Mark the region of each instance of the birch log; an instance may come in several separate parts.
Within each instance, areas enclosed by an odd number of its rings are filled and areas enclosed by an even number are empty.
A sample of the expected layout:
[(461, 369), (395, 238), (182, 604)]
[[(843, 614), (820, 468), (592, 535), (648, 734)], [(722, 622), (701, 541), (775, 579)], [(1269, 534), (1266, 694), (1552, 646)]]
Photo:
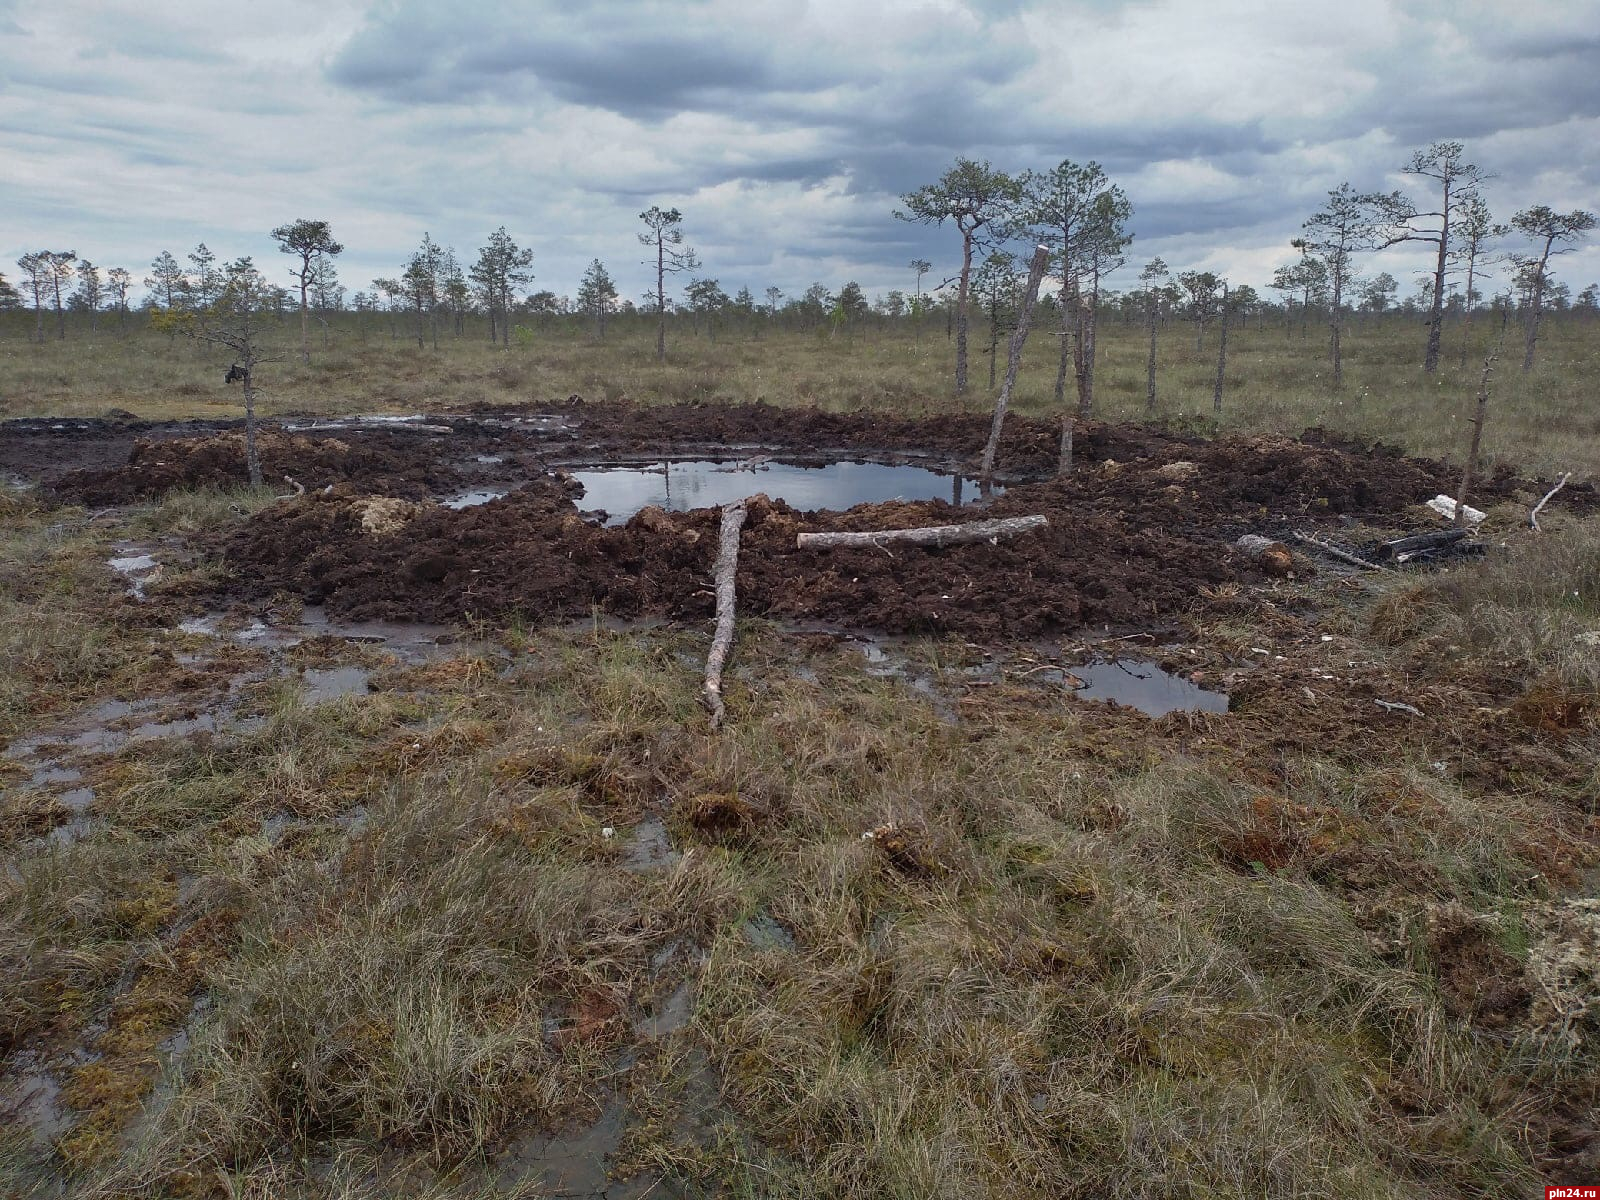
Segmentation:
[(741, 533), (747, 514), (746, 504), (743, 500), (722, 508), (719, 551), (715, 566), (716, 624), (713, 640), (706, 662), (703, 700), (710, 713), (713, 730), (720, 727), (726, 714), (721, 692), (722, 675), (731, 647), (735, 627), (736, 579)]
[(889, 543), (925, 546), (941, 546), (995, 540), (1020, 534), (1045, 527), (1049, 522), (1043, 514), (1020, 517), (978, 521), (955, 525), (859, 532), (837, 532), (801, 533), (797, 535), (797, 547), (819, 549), (877, 547)]

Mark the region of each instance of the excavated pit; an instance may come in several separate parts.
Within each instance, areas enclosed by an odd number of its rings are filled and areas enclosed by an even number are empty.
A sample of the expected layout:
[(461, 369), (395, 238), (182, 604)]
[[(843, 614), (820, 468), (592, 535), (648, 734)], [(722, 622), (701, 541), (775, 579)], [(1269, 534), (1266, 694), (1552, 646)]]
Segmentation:
[[(710, 615), (718, 504), (752, 495), (738, 578), (740, 613), (889, 632), (1023, 638), (1097, 626), (1151, 630), (1192, 609), (1228, 605), (1233, 587), (1265, 579), (1231, 544), (1240, 533), (1341, 532), (1353, 522), (1389, 528), (1428, 527), (1423, 502), (1455, 485), (1453, 469), (1378, 445), (1340, 441), (1322, 433), (1205, 439), (1157, 428), (1085, 423), (1078, 430), (1076, 471), (1055, 477), (1056, 423), (1010, 417), (1000, 442), (1000, 486), (974, 506), (970, 470), (988, 430), (983, 414), (920, 417), (747, 406), (570, 404), (543, 410), (293, 422), (259, 434), (266, 475), (293, 477), (308, 494), (272, 505), (199, 548), (224, 560), (232, 575), (213, 600), (256, 603), (287, 593), (340, 619), (444, 623), (516, 615), (538, 624), (604, 613), (627, 619), (700, 620)], [(16, 469), (31, 449), (32, 477), (62, 499), (94, 506), (148, 500), (174, 488), (236, 483), (243, 475), (243, 435), (235, 428), (80, 422), (56, 429), (15, 421), (0, 429), (0, 468)], [(796, 534), (930, 525), (1041, 513), (1048, 527), (1010, 540), (942, 548), (796, 549)], [(1480, 504), (1515, 493), (1520, 483), (1503, 471), (1482, 485)], [(1582, 510), (1594, 506), (1593, 486), (1569, 486), (1557, 501)], [(1320, 569), (1302, 557), (1297, 574)]]

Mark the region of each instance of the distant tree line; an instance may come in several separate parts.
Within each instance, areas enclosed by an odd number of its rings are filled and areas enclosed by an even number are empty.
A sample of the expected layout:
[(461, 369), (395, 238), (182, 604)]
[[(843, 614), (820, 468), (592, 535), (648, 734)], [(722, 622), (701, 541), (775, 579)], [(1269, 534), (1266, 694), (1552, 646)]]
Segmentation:
[[(1141, 265), (1136, 288), (1112, 291), (1105, 280), (1127, 264), (1133, 204), (1097, 163), (1065, 160), (1049, 171), (1006, 174), (987, 163), (961, 158), (936, 181), (902, 196), (896, 218), (955, 230), (960, 264), (949, 278), (924, 288), (932, 263), (911, 259), (912, 287), (869, 299), (854, 281), (835, 292), (817, 282), (796, 296), (768, 286), (759, 298), (744, 286), (730, 296), (687, 244), (681, 212), (653, 206), (641, 213), (641, 242), (654, 284), (637, 301), (621, 296), (605, 263), (592, 259), (572, 297), (534, 288), (533, 254), (502, 227), (491, 233), (470, 261), (426, 235), (395, 273), (351, 294), (337, 276), (336, 261), (344, 250), (327, 221), (301, 218), (270, 231), (289, 264), (290, 288), (269, 282), (247, 257), (225, 264), (202, 242), (181, 263), (169, 250), (156, 255), (143, 279), (143, 304), (170, 332), (197, 327), (238, 303), (241, 277), (257, 315), (298, 316), (300, 359), (310, 362), (315, 324), (327, 339), (332, 313), (387, 314), (390, 336), (413, 338), (420, 349), (466, 335), (468, 317), (479, 319), (488, 339), (506, 347), (563, 318), (577, 318), (600, 340), (617, 318), (653, 321), (657, 358), (666, 358), (669, 315), (705, 337), (786, 329), (848, 339), (875, 328), (908, 327), (919, 336), (939, 325), (954, 342), (953, 390), (968, 392), (973, 316), (984, 320), (991, 389), (1001, 339), (1014, 329), (1033, 247), (1047, 248), (1050, 286), (1036, 316), (1059, 329), (1055, 398), (1064, 405), (1070, 377), (1079, 414), (1093, 412), (1099, 324), (1105, 319), (1142, 323), (1148, 335), (1147, 404), (1155, 410), (1158, 337), (1175, 320), (1191, 323), (1198, 349), (1215, 336), (1219, 405), (1230, 327), (1277, 316), (1289, 337), (1325, 323), (1334, 385), (1342, 384), (1345, 334), (1355, 321), (1398, 311), (1423, 318), (1421, 361), (1426, 373), (1438, 370), (1446, 316), (1458, 318), (1464, 362), (1468, 330), (1488, 302), (1503, 323), (1520, 318), (1524, 369), (1533, 366), (1544, 317), (1550, 310), (1600, 311), (1600, 289), (1591, 284), (1576, 295), (1553, 275), (1552, 264), (1596, 226), (1594, 213), (1535, 205), (1497, 223), (1482, 193), (1490, 174), (1466, 159), (1462, 143), (1443, 140), (1417, 152), (1399, 169), (1415, 181), (1414, 191), (1362, 192), (1341, 183), (1292, 241), (1298, 260), (1277, 269), (1270, 283), (1275, 302), (1208, 269), (1173, 270), (1158, 257)], [(15, 283), (0, 274), (0, 310), (30, 310), (34, 339), (66, 338), (69, 314), (84, 314), (90, 330), (129, 327), (134, 276), (120, 266), (107, 270), (70, 250), (38, 250), (20, 256)], [(1426, 246), (1431, 265), (1405, 297), (1392, 274), (1358, 275), (1362, 260), (1404, 243)], [(1502, 289), (1491, 297), (1486, 285), (1503, 271)]]

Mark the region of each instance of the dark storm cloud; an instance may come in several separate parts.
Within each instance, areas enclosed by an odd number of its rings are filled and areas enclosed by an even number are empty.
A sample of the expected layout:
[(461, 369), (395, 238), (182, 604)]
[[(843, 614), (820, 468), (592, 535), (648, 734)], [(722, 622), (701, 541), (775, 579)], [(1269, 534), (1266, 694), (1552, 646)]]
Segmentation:
[(429, 5), (393, 5), (374, 17), (344, 47), (329, 68), (333, 81), (402, 101), (443, 103), (541, 88), (560, 100), (641, 118), (658, 119), (684, 109), (733, 110), (773, 90), (823, 87), (831, 77), (821, 64), (792, 64), (781, 70), (767, 44), (713, 28), (698, 27), (693, 14), (652, 12), (654, 6), (610, 3), (577, 7), (565, 17), (541, 16), (532, 22), (512, 20), (498, 35), (483, 39), (470, 25)]

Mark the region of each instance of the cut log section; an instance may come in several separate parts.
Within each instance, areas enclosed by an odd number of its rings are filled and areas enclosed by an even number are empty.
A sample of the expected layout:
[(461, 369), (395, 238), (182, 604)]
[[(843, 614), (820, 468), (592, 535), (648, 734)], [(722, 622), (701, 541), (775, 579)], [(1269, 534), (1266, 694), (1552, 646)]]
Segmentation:
[(977, 521), (963, 524), (919, 528), (856, 532), (833, 532), (801, 533), (797, 535), (797, 549), (820, 549), (878, 547), (888, 544), (927, 546), (943, 546), (996, 540), (1017, 535), (1045, 527), (1049, 522), (1043, 514), (1020, 517)]
[(1237, 539), (1235, 546), (1262, 569), (1267, 575), (1286, 576), (1293, 569), (1293, 557), (1289, 549), (1281, 542), (1257, 534), (1246, 534)]
[(731, 647), (735, 627), (736, 579), (741, 533), (747, 514), (746, 503), (742, 501), (723, 507), (721, 521), (719, 551), (715, 566), (716, 624), (713, 640), (706, 662), (703, 700), (710, 713), (713, 730), (720, 727), (726, 714), (721, 692), (722, 676)]
[(1463, 528), (1446, 530), (1410, 536), (1385, 542), (1378, 548), (1377, 555), (1381, 559), (1405, 562), (1421, 554), (1459, 543), (1469, 536), (1469, 531)]

